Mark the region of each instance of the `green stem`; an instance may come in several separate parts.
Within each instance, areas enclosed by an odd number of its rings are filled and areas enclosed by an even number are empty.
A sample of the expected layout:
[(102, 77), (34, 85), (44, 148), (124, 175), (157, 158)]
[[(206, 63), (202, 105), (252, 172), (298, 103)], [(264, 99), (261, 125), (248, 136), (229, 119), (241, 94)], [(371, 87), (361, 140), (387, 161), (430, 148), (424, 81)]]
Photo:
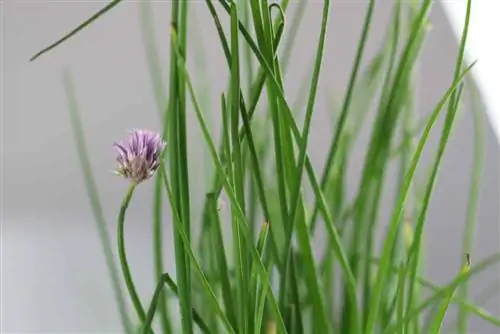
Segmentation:
[[(473, 167), (472, 171), (466, 220), (465, 229), (463, 236), (462, 253), (464, 254), (473, 252), (473, 247), (475, 235), (475, 228), (478, 211), (479, 198), (484, 159), (484, 138), (482, 120), (482, 107), (478, 100), (479, 97), (474, 82), (470, 79), (471, 88), (470, 95), (473, 111), (474, 137), (474, 150)], [(465, 307), (460, 307), (458, 311), (458, 333), (463, 334), (467, 333), (468, 329), (468, 313)], [(468, 297), (468, 285), (466, 282), (458, 292), (460, 297), (464, 299)]]
[[(188, 175), (187, 147), (186, 106), (184, 74), (178, 71), (176, 64), (178, 56), (185, 55), (186, 49), (186, 38), (187, 2), (176, 0), (171, 2), (171, 29), (179, 33), (179, 40), (171, 40), (170, 78), (169, 111), (170, 141), (169, 145), (170, 167), (170, 175), (172, 179), (172, 187), (175, 209), (179, 214), (182, 222), (183, 230), (190, 242), (190, 203)], [(176, 272), (180, 295), (179, 302), (182, 329), (183, 333), (189, 334), (193, 333), (191, 307), (192, 303), (190, 265), (185, 249), (177, 231), (174, 231), (174, 239)], [(179, 48), (179, 54), (173, 50)]]
[(143, 334), (147, 334), (150, 332), (151, 328), (152, 321), (153, 321), (156, 310), (159, 306), (160, 298), (161, 298), (163, 294), (163, 290), (165, 283), (166, 278), (163, 274), (160, 279), (160, 280), (157, 285), (149, 307), (148, 310), (147, 314), (146, 319), (142, 327), (141, 333)]
[(124, 228), (125, 214), (129, 204), (137, 183), (131, 181), (130, 185), (122, 202), (118, 218), (117, 234), (118, 246), (118, 252), (120, 263), (125, 281), (131, 300), (141, 322), (142, 323), (146, 320), (146, 315), (139, 298), (138, 294), (137, 294), (133, 280), (131, 276), (130, 270), (126, 256), (125, 249), (124, 232)]
[(55, 42), (38, 52), (30, 58), (30, 61), (33, 61), (42, 55), (55, 48), (66, 41), (85, 28), (117, 5), (124, 0), (113, 0), (89, 18), (82, 23), (77, 27)]
[[(178, 290), (177, 286), (168, 273), (163, 273), (160, 278), (149, 306), (147, 316), (144, 324), (142, 328), (142, 334), (146, 334), (151, 333), (151, 325), (154, 318), (155, 313), (159, 305), (160, 300), (163, 293), (165, 284), (169, 285), (168, 286), (177, 297), (178, 295)], [(194, 322), (198, 325), (202, 333), (209, 334), (211, 332), (206, 324), (201, 317), (197, 311), (193, 307), (192, 311), (193, 317)]]
[[(161, 177), (157, 174), (156, 180), (154, 198), (154, 204), (153, 208), (154, 212), (153, 225), (153, 241), (154, 263), (154, 270), (156, 278), (157, 279), (161, 280), (164, 271), (163, 258), (163, 239), (162, 216), (162, 188), (163, 186)], [(166, 299), (163, 295), (158, 298), (159, 306), (158, 306), (161, 318), (161, 323), (163, 331), (166, 334), (173, 333), (172, 328), (168, 314), (169, 314)]]

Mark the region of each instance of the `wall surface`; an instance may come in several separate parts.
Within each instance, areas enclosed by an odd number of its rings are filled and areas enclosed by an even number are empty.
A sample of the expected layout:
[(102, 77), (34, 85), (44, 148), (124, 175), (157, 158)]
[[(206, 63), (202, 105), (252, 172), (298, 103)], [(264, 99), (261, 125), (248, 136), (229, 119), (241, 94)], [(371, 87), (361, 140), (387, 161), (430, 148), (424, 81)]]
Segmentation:
[[(111, 143), (133, 127), (159, 128), (156, 106), (148, 70), (141, 28), (141, 14), (139, 1), (127, 1), (58, 49), (34, 62), (27, 62), (31, 55), (102, 7), (103, 1), (37, 1), (7, 0), (2, 2), (2, 56), (1, 163), (2, 216), (1, 329), (6, 333), (102, 333), (118, 332), (120, 328), (107, 274), (75, 150), (61, 77), (62, 69), (69, 68), (74, 78), (92, 161), (110, 233), (114, 234), (115, 218), (126, 184), (110, 172), (115, 167)], [(454, 276), (462, 262), (461, 247), (473, 153), (473, 126), (471, 109), (466, 106), (461, 112), (445, 156), (429, 213), (426, 235), (427, 275), (439, 284), (444, 284)], [(309, 151), (316, 168), (322, 167), (332, 130), (326, 101), (327, 91), (341, 97), (350, 72), (366, 6), (366, 1), (333, 1), (324, 65)], [(417, 105), (421, 117), (431, 111), (451, 82), (457, 46), (441, 9), (436, 3), (431, 14), (433, 24), (419, 62)], [(478, 259), (497, 252), (499, 247), (499, 149), (491, 129), (485, 125), (486, 152), (473, 259)], [(131, 206), (127, 226), (129, 257), (141, 296), (149, 299), (154, 288), (151, 235), (152, 181), (140, 187)], [(204, 51), (195, 55), (204, 59), (211, 90), (198, 85), (212, 100), (212, 110), (218, 110), (218, 94), (226, 88), (227, 70), (213, 25), (203, 1), (192, 1), (190, 6), (197, 18), (190, 27), (191, 37), (201, 43)], [(296, 96), (310, 66), (318, 34), (322, 1), (310, 1), (291, 61), (285, 84), (288, 96)], [(170, 5), (168, 1), (153, 1), (154, 21), (165, 78), (168, 72), (168, 40)], [(378, 1), (364, 64), (371, 58), (382, 44), (391, 9), (391, 1)], [(366, 127), (354, 152), (350, 172), (349, 189), (354, 195), (371, 127)], [(205, 189), (200, 180), (208, 168), (200, 161), (191, 170), (194, 214), (198, 214)], [(205, 153), (197, 124), (191, 112), (190, 152), (195, 160)], [(478, 276), (472, 284), (472, 293), (480, 299), (481, 292), (496, 281), (496, 268), (487, 274)], [(166, 268), (172, 273), (174, 268), (170, 224), (167, 225)], [(493, 334), (495, 329), (475, 318), (471, 323), (470, 333)], [(380, 221), (382, 232), (393, 202), (391, 196), (386, 195)], [(489, 293), (489, 299), (483, 307), (499, 315), (498, 294)], [(397, 169), (389, 168), (389, 187), (395, 184)], [(424, 170), (432, 156), (429, 149), (423, 161)], [(439, 132), (434, 130), (431, 147), (435, 148)], [(194, 54), (188, 61), (194, 72)]]

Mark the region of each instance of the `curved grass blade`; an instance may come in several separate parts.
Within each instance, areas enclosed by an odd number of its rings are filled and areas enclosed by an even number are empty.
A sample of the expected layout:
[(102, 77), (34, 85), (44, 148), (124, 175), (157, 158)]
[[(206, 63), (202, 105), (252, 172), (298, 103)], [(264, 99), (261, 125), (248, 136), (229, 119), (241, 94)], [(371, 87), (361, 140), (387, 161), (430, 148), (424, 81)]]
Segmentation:
[(374, 296), (371, 300), (369, 316), (366, 329), (373, 330), (375, 324), (375, 320), (378, 315), (379, 304), (383, 289), (383, 285), (390, 263), (392, 249), (397, 232), (401, 219), (401, 211), (404, 206), (416, 168), (421, 156), (428, 137), (433, 126), (441, 110), (465, 75), (471, 69), (473, 65), (471, 65), (457, 78), (434, 110), (424, 132), (421, 137), (412, 159), (409, 169), (406, 175), (404, 183), (397, 202), (396, 209), (393, 213), (383, 247), (381, 261), (381, 265), (378, 270), (375, 285), (373, 292)]
[[(493, 298), (498, 298), (499, 284), (498, 279), (491, 284), (487, 285), (477, 296), (473, 304), (463, 300), (458, 297), (452, 298), (453, 303), (457, 304), (466, 312), (475, 315), (488, 322), (495, 326), (500, 327), (500, 319), (493, 315), (489, 312), (478, 305), (483, 305), (488, 302)], [(443, 328), (444, 333), (454, 332), (458, 332), (458, 323), (459, 319), (456, 319)]]
[[(457, 288), (458, 283), (457, 285), (453, 285), (447, 289), (447, 293), (446, 294), (438, 309), (437, 313), (434, 318), (434, 321), (431, 323), (429, 331), (430, 334), (440, 334), (444, 318)], [(471, 255), (467, 254), (467, 263), (463, 267), (459, 275), (459, 276), (467, 273), (470, 269), (470, 256)]]
[[(461, 298), (457, 296), (453, 296), (451, 299), (452, 302), (467, 310), (467, 311), (488, 322), (495, 326), (500, 327), (500, 318), (493, 315), (486, 310), (479, 307), (467, 300)], [(428, 289), (435, 293), (439, 292), (446, 288), (441, 287), (433, 283), (429, 280), (419, 276), (417, 276), (415, 282), (419, 284), (420, 286)], [(373, 258), (369, 260), (375, 265), (380, 266), (380, 258)], [(487, 289), (488, 294), (484, 294), (491, 297), (491, 290), (499, 288), (497, 283), (493, 288)], [(397, 273), (402, 269), (393, 267), (391, 269), (392, 272)], [(401, 320), (397, 322), (399, 323), (403, 322), (402, 318)], [(310, 299), (305, 302), (310, 303)], [(408, 321), (405, 323), (408, 324)]]
[(438, 301), (446, 297), (450, 289), (456, 286), (459, 286), (473, 277), (489, 268), (500, 261), (500, 254), (495, 254), (488, 257), (475, 265), (469, 270), (460, 274), (451, 282), (437, 291), (417, 306), (418, 307), (413, 308), (406, 313), (402, 321), (399, 321), (383, 330), (382, 334), (392, 334), (396, 332), (421, 313)]
[[(454, 304), (464, 308), (472, 314), (490, 323), (495, 326), (500, 327), (500, 318), (495, 316), (486, 310), (467, 300), (462, 299), (457, 296), (453, 296), (451, 300)], [(421, 287), (426, 288), (434, 293), (441, 293), (446, 287), (442, 287), (418, 275), (415, 282)], [(481, 296), (491, 297), (495, 295), (491, 293), (498, 291), (498, 281), (493, 285), (489, 286)], [(380, 266), (380, 258), (373, 257), (368, 260), (367, 256), (362, 255), (361, 258), (364, 261), (368, 261), (377, 266)], [(307, 296), (300, 301), (304, 308), (310, 307), (312, 302), (309, 296)], [(413, 319), (402, 319), (396, 321), (397, 325), (404, 322), (407, 325), (419, 315), (417, 314), (411, 318)], [(402, 269), (398, 267), (392, 266), (390, 267), (391, 272), (398, 275), (401, 274)], [(436, 298), (430, 303), (428, 303), (422, 311), (431, 307), (441, 298)], [(397, 333), (396, 329), (393, 326), (394, 324), (389, 328), (394, 329), (393, 333)], [(401, 324), (397, 329), (402, 330), (403, 328)], [(416, 304), (415, 309), (421, 306), (420, 304)], [(326, 268), (322, 268), (324, 271)], [(418, 334), (421, 332), (415, 332)]]
[(88, 26), (100, 17), (124, 0), (113, 0), (107, 5), (77, 27), (61, 38), (55, 42), (48, 46), (43, 49), (31, 57), (29, 61), (32, 61), (51, 50), (58, 46)]

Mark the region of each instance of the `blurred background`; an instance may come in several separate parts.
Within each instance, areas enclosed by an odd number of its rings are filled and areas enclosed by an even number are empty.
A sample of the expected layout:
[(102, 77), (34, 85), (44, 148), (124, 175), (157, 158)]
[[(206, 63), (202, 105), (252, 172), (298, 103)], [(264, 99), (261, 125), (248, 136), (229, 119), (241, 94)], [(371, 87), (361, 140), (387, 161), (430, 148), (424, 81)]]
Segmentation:
[[(147, 19), (139, 1), (126, 1), (59, 48), (33, 62), (27, 61), (35, 52), (70, 30), (102, 7), (105, 1), (39, 1), (7, 0), (2, 2), (2, 53), (1, 166), (2, 214), (1, 265), (1, 330), (6, 333), (108, 333), (120, 331), (119, 320), (74, 144), (61, 72), (67, 68), (73, 77), (91, 159), (110, 232), (114, 237), (116, 215), (127, 183), (110, 172), (116, 167), (111, 144), (135, 127), (161, 129), (147, 61), (142, 23), (154, 25), (165, 81), (168, 75), (170, 1), (151, 1), (152, 17)], [(466, 98), (447, 149), (431, 204), (426, 231), (426, 276), (439, 284), (445, 284), (454, 276), (463, 262), (461, 251), (462, 234), (465, 221), (474, 146), (472, 112)], [(332, 100), (341, 101), (350, 72), (366, 9), (366, 1), (332, 1), (331, 16), (317, 102), (309, 145), (309, 153), (317, 170), (322, 168), (332, 133)], [(227, 88), (227, 68), (212, 19), (203, 0), (190, 3), (191, 17), (188, 64), (199, 92), (208, 98), (204, 107), (219, 113), (219, 93)], [(431, 111), (451, 83), (457, 50), (457, 42), (440, 5), (435, 3), (431, 15), (432, 26), (419, 61), (417, 77), (417, 114), (424, 116)], [(153, 181), (139, 186), (129, 209), (126, 225), (128, 257), (140, 294), (149, 300), (154, 288), (152, 246), (152, 209)], [(494, 253), (499, 249), (499, 146), (484, 116), (485, 157), (473, 261)], [(317, 39), (322, 7), (322, 1), (310, 1), (296, 40), (285, 81), (287, 95), (293, 101), (298, 94), (303, 80), (308, 80)], [(212, 167), (203, 163), (204, 147), (194, 115), (190, 113), (191, 192), (193, 196), (194, 222), (198, 221), (204, 194)], [(471, 292), (477, 302), (496, 315), (500, 313), (499, 294), (490, 289), (498, 285), (498, 266), (474, 279)], [(378, 1), (363, 64), (367, 64), (383, 44), (393, 1)], [(349, 174), (349, 190), (355, 193), (372, 124), (368, 120), (352, 156)], [(174, 273), (172, 231), (167, 211), (166, 216), (165, 264), (168, 271)], [(424, 171), (431, 160), (439, 135), (440, 122), (436, 127), (421, 165)], [(496, 333), (496, 329), (473, 317), (470, 334)], [(393, 197), (388, 192), (380, 221), (382, 233), (393, 204)], [(388, 188), (396, 183), (397, 169), (393, 167), (388, 174)], [(287, 10), (291, 16), (298, 5), (293, 1)], [(205, 75), (201, 75), (199, 64), (203, 64)], [(220, 10), (224, 25), (228, 20)]]

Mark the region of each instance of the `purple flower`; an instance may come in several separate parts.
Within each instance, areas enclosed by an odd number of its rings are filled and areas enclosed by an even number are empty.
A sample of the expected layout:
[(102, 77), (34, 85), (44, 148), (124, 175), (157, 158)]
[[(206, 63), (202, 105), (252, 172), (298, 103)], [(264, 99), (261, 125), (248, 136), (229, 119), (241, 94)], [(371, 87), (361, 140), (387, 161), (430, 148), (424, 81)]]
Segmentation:
[(167, 144), (158, 133), (143, 129), (138, 129), (131, 132), (127, 138), (121, 142), (113, 143), (117, 153), (117, 161), (119, 165), (116, 173), (136, 183), (139, 183), (148, 179), (152, 176), (159, 167), (161, 154)]

